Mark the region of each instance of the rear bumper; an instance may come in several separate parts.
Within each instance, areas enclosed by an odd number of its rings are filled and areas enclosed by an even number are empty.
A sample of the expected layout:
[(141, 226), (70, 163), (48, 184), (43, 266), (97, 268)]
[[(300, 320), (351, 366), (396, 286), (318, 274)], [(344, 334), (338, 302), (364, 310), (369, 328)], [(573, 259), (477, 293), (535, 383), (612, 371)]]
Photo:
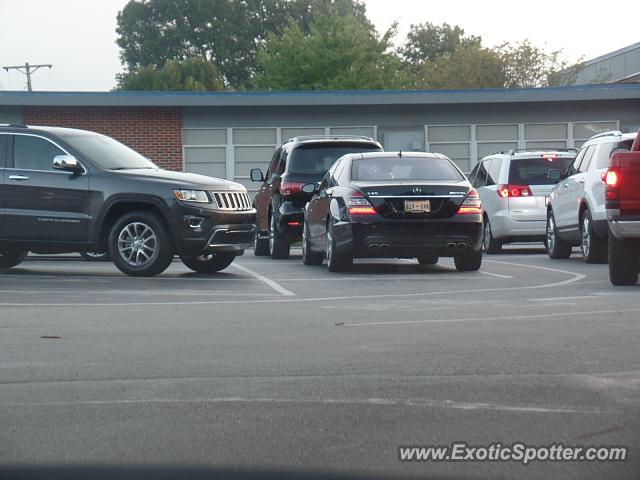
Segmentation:
[(611, 220), (608, 222), (609, 228), (614, 236), (619, 239), (632, 238), (640, 238), (640, 219), (636, 220)]
[(286, 201), (281, 204), (276, 217), (278, 232), (290, 237), (294, 241), (300, 239), (302, 234), (302, 227), (304, 220), (304, 208), (295, 206), (291, 201)]
[[(496, 240), (505, 241), (543, 241), (546, 235), (546, 218), (542, 219), (539, 215), (538, 218), (530, 220), (514, 220), (508, 211), (504, 211), (489, 217), (493, 236)], [(546, 217), (546, 210), (544, 214)]]
[(349, 222), (338, 222), (334, 227), (337, 245), (341, 250), (350, 252), (354, 257), (365, 258), (381, 257), (398, 258), (411, 258), (424, 255), (453, 256), (468, 251), (477, 251), (481, 250), (482, 232), (482, 220), (480, 215), (469, 215), (474, 218), (457, 217), (441, 221), (432, 221), (420, 223), (396, 222), (360, 222), (356, 220)]

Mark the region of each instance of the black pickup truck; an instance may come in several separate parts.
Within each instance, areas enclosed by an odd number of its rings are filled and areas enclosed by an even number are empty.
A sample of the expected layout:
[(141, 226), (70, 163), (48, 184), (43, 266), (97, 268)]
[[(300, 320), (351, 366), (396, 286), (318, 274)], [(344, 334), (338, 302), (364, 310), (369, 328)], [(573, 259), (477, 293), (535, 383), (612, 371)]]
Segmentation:
[(106, 252), (121, 271), (132, 276), (152, 276), (163, 272), (177, 253), (186, 266), (200, 273), (211, 273), (224, 269), (251, 244), (255, 226), (255, 211), (243, 185), (225, 180), (198, 175), (162, 170), (146, 158), (110, 137), (91, 132), (66, 128), (1, 125), (0, 133), (0, 268), (10, 268), (19, 264), (29, 253)]

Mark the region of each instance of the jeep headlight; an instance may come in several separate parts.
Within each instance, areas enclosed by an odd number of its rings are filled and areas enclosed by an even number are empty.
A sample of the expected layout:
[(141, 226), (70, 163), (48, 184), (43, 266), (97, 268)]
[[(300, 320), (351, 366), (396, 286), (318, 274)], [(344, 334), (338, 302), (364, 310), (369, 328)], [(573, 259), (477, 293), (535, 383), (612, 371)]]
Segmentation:
[(188, 202), (205, 203), (209, 203), (209, 199), (205, 191), (191, 190), (174, 190), (173, 192), (177, 200)]

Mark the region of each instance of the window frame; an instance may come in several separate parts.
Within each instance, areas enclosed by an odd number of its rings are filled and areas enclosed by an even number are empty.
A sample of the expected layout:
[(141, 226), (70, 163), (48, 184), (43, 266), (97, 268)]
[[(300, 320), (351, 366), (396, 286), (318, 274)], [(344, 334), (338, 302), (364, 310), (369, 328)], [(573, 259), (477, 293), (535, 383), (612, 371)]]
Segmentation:
[[(578, 173), (585, 173), (589, 171), (590, 167), (594, 157), (596, 148), (598, 145), (595, 144), (588, 146), (578, 169)], [(588, 158), (587, 156), (590, 152), (590, 156)], [(585, 164), (586, 161), (586, 166)]]
[[(52, 165), (48, 170), (23, 168), (16, 167), (15, 160), (15, 137), (18, 136), (39, 138), (50, 143), (63, 152), (62, 154), (72, 156), (77, 159), (77, 157), (69, 152), (69, 151), (54, 140), (46, 136), (32, 133), (14, 132), (8, 132), (9, 137), (6, 148), (7, 155), (5, 168), (9, 170), (29, 171), (46, 173), (67, 174), (71, 174), (75, 173), (63, 170), (55, 170)], [(87, 173), (87, 170), (83, 163), (77, 160), (84, 171), (74, 174), (77, 175), (83, 175)]]

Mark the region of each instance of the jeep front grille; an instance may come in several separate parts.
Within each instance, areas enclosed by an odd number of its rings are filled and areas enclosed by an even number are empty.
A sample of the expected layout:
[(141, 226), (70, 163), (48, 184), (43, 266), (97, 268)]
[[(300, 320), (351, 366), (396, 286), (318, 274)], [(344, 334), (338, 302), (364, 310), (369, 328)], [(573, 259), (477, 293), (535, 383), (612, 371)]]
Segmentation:
[(251, 210), (252, 208), (247, 192), (228, 192), (211, 192), (212, 195), (217, 208), (221, 210), (233, 211), (246, 210)]

